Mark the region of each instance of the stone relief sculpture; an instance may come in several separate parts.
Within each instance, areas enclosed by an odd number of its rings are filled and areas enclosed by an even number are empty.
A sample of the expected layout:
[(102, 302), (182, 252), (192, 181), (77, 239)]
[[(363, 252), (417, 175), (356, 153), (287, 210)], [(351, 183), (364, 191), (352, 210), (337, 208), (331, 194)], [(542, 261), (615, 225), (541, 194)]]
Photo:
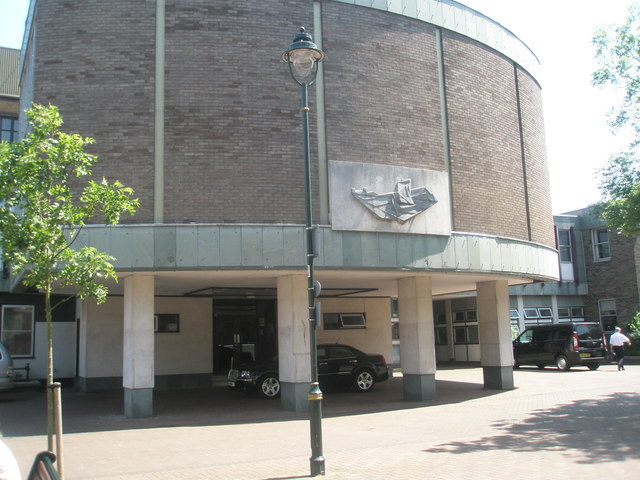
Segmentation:
[(397, 181), (394, 192), (384, 193), (377, 193), (369, 191), (365, 188), (358, 190), (352, 187), (352, 195), (360, 201), (364, 206), (378, 217), (384, 220), (390, 221), (394, 220), (403, 224), (420, 213), (426, 210), (438, 202), (434, 195), (425, 187), (411, 189), (411, 179)]

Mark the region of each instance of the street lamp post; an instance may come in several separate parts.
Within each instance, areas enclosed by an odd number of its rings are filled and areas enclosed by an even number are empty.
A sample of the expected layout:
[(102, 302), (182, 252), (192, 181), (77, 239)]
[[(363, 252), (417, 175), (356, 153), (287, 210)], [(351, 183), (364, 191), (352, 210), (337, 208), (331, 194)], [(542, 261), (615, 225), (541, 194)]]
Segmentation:
[(311, 36), (302, 26), (299, 31), (294, 37), (293, 42), (282, 55), (282, 60), (288, 64), (290, 73), (295, 82), (301, 87), (301, 111), (304, 164), (304, 178), (306, 227), (305, 231), (306, 249), (310, 352), (311, 382), (308, 396), (309, 404), (311, 448), (312, 452), (310, 463), (311, 476), (325, 475), (325, 461), (322, 445), (322, 393), (318, 384), (316, 331), (317, 327), (317, 313), (315, 305), (316, 294), (313, 273), (314, 244), (313, 237), (310, 168), (308, 87), (315, 82), (319, 64), (324, 58), (324, 54), (313, 41)]

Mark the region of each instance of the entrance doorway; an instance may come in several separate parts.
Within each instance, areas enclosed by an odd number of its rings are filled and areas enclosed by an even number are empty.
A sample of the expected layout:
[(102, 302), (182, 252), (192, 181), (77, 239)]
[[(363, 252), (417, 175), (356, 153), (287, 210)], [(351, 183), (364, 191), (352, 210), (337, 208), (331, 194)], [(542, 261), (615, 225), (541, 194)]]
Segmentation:
[(226, 373), (232, 365), (253, 361), (267, 361), (277, 355), (277, 332), (276, 299), (260, 300), (214, 300), (214, 323), (213, 327), (214, 337), (214, 362), (213, 369), (214, 373)]

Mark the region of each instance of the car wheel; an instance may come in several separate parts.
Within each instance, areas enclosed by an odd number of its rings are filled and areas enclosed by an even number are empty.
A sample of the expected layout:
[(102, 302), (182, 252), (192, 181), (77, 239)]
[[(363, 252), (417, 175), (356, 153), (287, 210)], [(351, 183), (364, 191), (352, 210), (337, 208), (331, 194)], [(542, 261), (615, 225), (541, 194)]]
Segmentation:
[(559, 355), (556, 359), (556, 365), (559, 370), (564, 371), (568, 371), (570, 367), (567, 358), (563, 355)]
[(538, 363), (537, 368), (542, 370), (543, 368), (544, 370), (545, 366), (544, 364), (539, 364)]
[(370, 370), (364, 370), (358, 371), (354, 379), (354, 385), (357, 392), (367, 392), (372, 390), (374, 386), (375, 382), (374, 376)]
[(270, 399), (279, 397), (280, 393), (280, 384), (279, 380), (276, 376), (272, 375), (266, 375), (259, 380), (258, 385), (258, 392), (262, 397)]
[(593, 371), (598, 369), (600, 365), (597, 363), (592, 363), (587, 365), (589, 369)]

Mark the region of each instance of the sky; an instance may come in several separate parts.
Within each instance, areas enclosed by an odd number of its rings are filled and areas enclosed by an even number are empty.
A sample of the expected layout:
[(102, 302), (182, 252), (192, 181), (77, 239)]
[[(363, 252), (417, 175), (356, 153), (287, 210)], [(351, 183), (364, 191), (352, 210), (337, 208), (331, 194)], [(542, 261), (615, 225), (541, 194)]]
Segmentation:
[[(622, 23), (626, 18), (626, 0), (504, 0), (461, 0), (460, 2), (497, 21), (516, 35), (536, 54), (541, 63), (541, 81), (553, 212), (557, 214), (583, 208), (599, 200), (598, 173), (610, 155), (624, 149), (627, 143), (621, 135), (613, 135), (606, 123), (607, 115), (616, 103), (616, 97), (610, 92), (591, 85), (591, 74), (596, 68), (591, 40), (597, 28)], [(20, 49), (29, 0), (0, 0), (0, 46)]]

